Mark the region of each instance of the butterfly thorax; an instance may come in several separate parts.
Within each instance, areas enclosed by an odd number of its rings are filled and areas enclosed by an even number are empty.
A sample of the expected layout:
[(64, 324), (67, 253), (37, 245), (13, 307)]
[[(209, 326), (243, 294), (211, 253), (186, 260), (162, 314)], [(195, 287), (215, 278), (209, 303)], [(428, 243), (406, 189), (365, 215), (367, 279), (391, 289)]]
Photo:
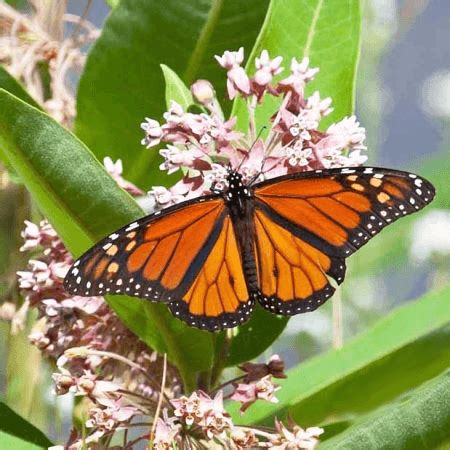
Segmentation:
[(243, 182), (243, 176), (235, 171), (230, 171), (227, 178), (228, 188), (223, 192), (225, 200), (231, 216), (237, 239), (239, 242), (239, 249), (244, 270), (246, 274), (247, 286), (250, 292), (253, 292), (257, 283), (256, 266), (254, 258), (255, 251), (253, 242), (254, 230), (254, 210), (253, 189), (248, 185)]
[(247, 200), (253, 197), (253, 193), (251, 187), (245, 184), (243, 180), (243, 176), (239, 173), (235, 171), (230, 170), (227, 178), (227, 182), (228, 186), (224, 193), (224, 197), (227, 204), (230, 209), (235, 210), (241, 217), (247, 212), (246, 209)]

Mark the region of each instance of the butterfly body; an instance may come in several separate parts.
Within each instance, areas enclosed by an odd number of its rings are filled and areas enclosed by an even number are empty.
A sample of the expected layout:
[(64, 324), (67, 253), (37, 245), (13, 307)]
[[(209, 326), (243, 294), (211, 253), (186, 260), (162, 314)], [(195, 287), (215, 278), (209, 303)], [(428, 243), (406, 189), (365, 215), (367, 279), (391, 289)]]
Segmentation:
[(84, 295), (126, 294), (165, 303), (174, 315), (193, 326), (213, 331), (236, 326), (249, 318), (256, 303), (276, 314), (291, 315), (312, 311), (325, 302), (334, 292), (330, 277), (340, 284), (345, 278), (345, 259), (386, 226), (401, 217), (419, 210), (433, 199), (434, 189), (430, 183), (414, 174), (382, 168), (360, 167), (354, 168), (320, 170), (288, 175), (253, 184), (246, 184), (238, 172), (230, 170), (227, 179), (227, 187), (210, 195), (184, 202), (131, 223), (103, 239), (75, 262), (65, 279), (65, 288), (70, 294)]

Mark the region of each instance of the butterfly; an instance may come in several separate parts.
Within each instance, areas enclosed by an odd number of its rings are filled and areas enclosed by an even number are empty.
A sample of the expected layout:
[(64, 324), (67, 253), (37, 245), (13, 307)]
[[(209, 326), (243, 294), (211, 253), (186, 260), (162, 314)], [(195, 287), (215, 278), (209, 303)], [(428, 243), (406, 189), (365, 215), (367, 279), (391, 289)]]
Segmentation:
[(214, 331), (237, 326), (248, 319), (256, 303), (273, 313), (288, 316), (315, 310), (335, 292), (330, 279), (339, 284), (343, 282), (346, 269), (345, 260), (386, 226), (403, 216), (416, 212), (432, 201), (435, 193), (432, 184), (412, 173), (374, 167), (351, 167), (290, 174), (256, 183), (244, 183), (242, 175), (229, 168), (226, 189), (157, 211), (114, 232), (94, 246), (73, 264), (64, 281), (65, 290), (70, 294), (85, 296), (113, 294), (125, 294), (167, 304), (174, 316), (197, 328)]

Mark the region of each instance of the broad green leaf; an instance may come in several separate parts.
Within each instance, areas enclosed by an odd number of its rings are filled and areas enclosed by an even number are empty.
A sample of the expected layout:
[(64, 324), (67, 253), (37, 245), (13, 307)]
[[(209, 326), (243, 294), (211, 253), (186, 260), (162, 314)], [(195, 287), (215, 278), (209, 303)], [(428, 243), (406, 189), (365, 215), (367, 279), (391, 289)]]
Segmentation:
[(365, 415), (348, 429), (320, 445), (320, 449), (364, 450), (397, 449), (408, 450), (435, 449), (441, 444), (448, 442), (450, 438), (450, 369), (441, 375), (434, 378), (416, 389), (409, 392), (398, 400), (369, 414)]
[(4, 403), (0, 401), (0, 449), (28, 450), (46, 449), (54, 444), (39, 430), (16, 413)]
[(172, 100), (176, 102), (182, 106), (184, 110), (187, 110), (194, 102), (190, 91), (183, 82), (174, 71), (167, 66), (161, 63), (161, 69), (162, 69), (165, 81), (165, 97), (166, 107), (170, 107), (170, 104)]
[(250, 3), (237, 0), (197, 0), (190, 2), (182, 0), (122, 0), (107, 19), (100, 37), (90, 52), (84, 73), (80, 81), (77, 103), (76, 133), (93, 151), (100, 160), (107, 156), (123, 159), (125, 177), (146, 187), (167, 181), (165, 174), (157, 170), (158, 152), (147, 152), (140, 143), (143, 133), (139, 126), (146, 116), (159, 119), (165, 109), (163, 76), (159, 64), (165, 64), (177, 73), (185, 83), (189, 84), (197, 78), (207, 78), (215, 85), (219, 99), (223, 99), (226, 74), (212, 56), (242, 46), (252, 48), (267, 8), (268, 0), (254, 0)]
[(113, 9), (117, 7), (119, 5), (120, 1), (121, 0), (105, 0), (105, 1), (108, 5), (109, 6)]
[[(123, 225), (144, 215), (133, 199), (115, 183), (84, 144), (46, 115), (21, 101), (5, 91), (0, 90), (0, 146), (4, 155), (23, 180), (42, 212), (51, 222), (74, 255), (78, 255), (106, 235)], [(112, 296), (108, 302), (130, 329), (149, 345), (161, 352), (168, 352), (169, 358), (176, 363), (183, 374), (195, 377), (195, 372), (209, 367), (212, 360), (212, 344), (203, 338), (205, 332), (193, 329), (172, 317), (166, 306), (153, 304), (135, 298), (123, 296)]]
[[(288, 66), (292, 57), (299, 59), (304, 55), (310, 55), (312, 67), (320, 66), (321, 72), (317, 75), (312, 87), (319, 90), (322, 96), (333, 96), (335, 109), (329, 120), (336, 120), (352, 113), (353, 107), (353, 90), (359, 46), (360, 17), (358, 0), (341, 1), (337, 0), (301, 0), (297, 1), (281, 0), (272, 0), (263, 26), (247, 63), (248, 72), (254, 71), (254, 59), (266, 48), (272, 57), (279, 55), (284, 56), (284, 65)], [(238, 335), (233, 342), (228, 360), (228, 364), (235, 364), (255, 357), (270, 345), (281, 333), (287, 321), (257, 310), (248, 323), (239, 329)], [(281, 100), (267, 98), (262, 106), (257, 109), (258, 128), (270, 124), (270, 120)], [(238, 122), (241, 129), (246, 130), (247, 113), (244, 101), (237, 99), (234, 104), (232, 114), (238, 116)]]
[[(247, 424), (270, 420), (275, 415), (285, 414), (287, 411), (304, 426), (316, 425), (330, 421), (347, 420), (357, 414), (369, 411), (407, 391), (439, 373), (450, 364), (450, 356), (448, 349), (450, 342), (450, 286), (442, 290), (430, 293), (418, 300), (397, 308), (390, 315), (376, 323), (372, 328), (349, 341), (342, 349), (330, 351), (309, 360), (288, 371), (288, 378), (280, 382), (282, 389), (276, 393), (280, 400), (279, 404), (260, 403), (250, 408), (240, 420)], [(236, 414), (236, 405), (230, 405), (230, 411)]]
[[(354, 103), (354, 86), (360, 39), (360, 7), (359, 0), (296, 0), (272, 0), (263, 26), (247, 63), (247, 68), (254, 72), (254, 59), (259, 56), (262, 50), (266, 49), (272, 57), (279, 55), (283, 56), (285, 68), (289, 68), (291, 58), (295, 57), (300, 60), (305, 56), (309, 56), (311, 67), (319, 67), (320, 71), (309, 87), (309, 91), (318, 90), (322, 98), (329, 97), (333, 99), (334, 111), (321, 122), (323, 127), (352, 114)], [(256, 117), (258, 127), (270, 124), (269, 120), (280, 103), (280, 99), (266, 99), (263, 108), (258, 108)], [(237, 115), (239, 126), (246, 130), (246, 106), (242, 100), (237, 99), (233, 107), (232, 115)]]

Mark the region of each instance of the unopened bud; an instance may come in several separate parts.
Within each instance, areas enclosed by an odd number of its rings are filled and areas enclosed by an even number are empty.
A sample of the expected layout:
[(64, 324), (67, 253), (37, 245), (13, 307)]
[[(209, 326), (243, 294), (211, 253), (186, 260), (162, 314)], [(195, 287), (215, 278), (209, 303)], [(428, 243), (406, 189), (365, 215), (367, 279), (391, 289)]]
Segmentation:
[(0, 319), (11, 321), (16, 311), (16, 307), (14, 303), (10, 302), (4, 302), (0, 307)]
[(197, 102), (203, 105), (206, 105), (211, 103), (215, 97), (215, 92), (212, 85), (209, 81), (205, 80), (198, 80), (191, 85), (191, 91), (194, 98)]

